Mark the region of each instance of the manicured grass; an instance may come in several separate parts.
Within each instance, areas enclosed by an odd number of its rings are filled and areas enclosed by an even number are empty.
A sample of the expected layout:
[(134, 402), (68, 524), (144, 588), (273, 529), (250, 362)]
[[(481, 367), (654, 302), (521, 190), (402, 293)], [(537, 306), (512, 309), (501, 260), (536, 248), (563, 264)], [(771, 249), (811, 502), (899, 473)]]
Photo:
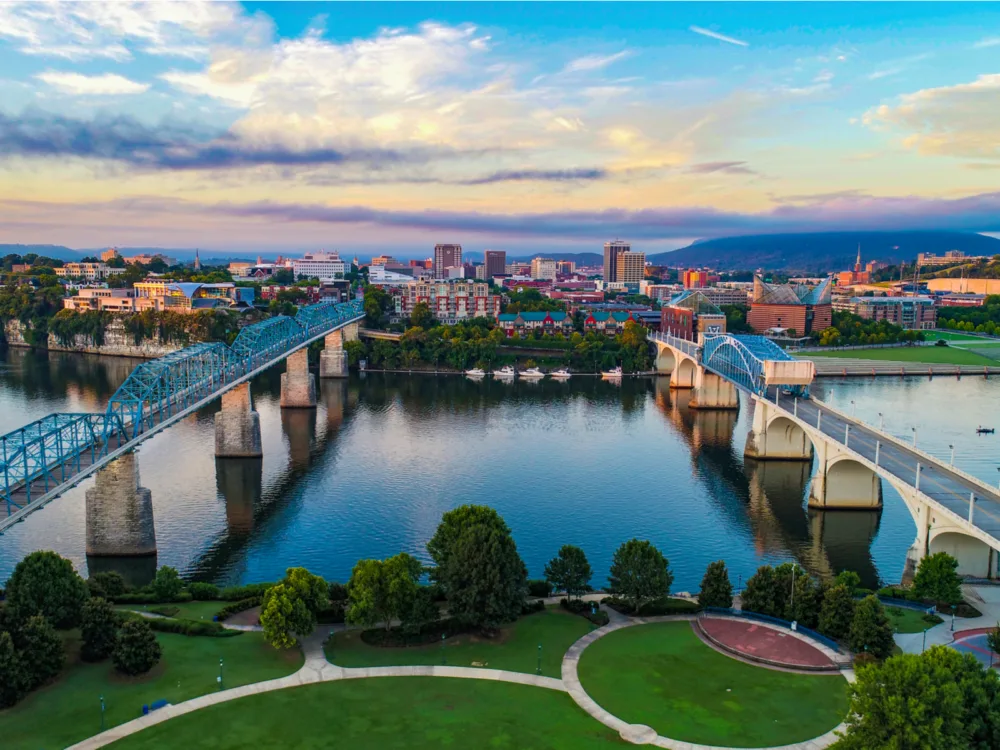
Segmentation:
[(589, 646), (582, 654), (578, 670), (584, 690), (605, 709), (629, 723), (647, 724), (671, 739), (718, 746), (743, 747), (775, 746), (804, 741), (826, 733), (840, 723), (847, 710), (846, 681), (838, 675), (806, 675), (781, 672), (744, 663), (717, 652), (701, 643), (688, 622), (668, 622), (631, 627), (610, 633)]
[(159, 609), (177, 608), (178, 612), (172, 616), (176, 619), (206, 620), (212, 621), (213, 616), (228, 603), (223, 601), (193, 601), (184, 603), (146, 604), (133, 604), (117, 605), (116, 609), (147, 612)]
[(542, 675), (560, 678), (562, 658), (569, 646), (592, 629), (588, 620), (552, 606), (544, 611), (522, 617), (516, 622), (503, 628), (497, 638), (489, 639), (467, 634), (446, 639), (443, 646), (439, 643), (424, 646), (395, 648), (370, 646), (362, 641), (358, 630), (338, 632), (326, 646), (326, 656), (331, 662), (344, 667), (415, 665), (441, 665), (443, 656), (449, 666), (477, 666), (528, 673), (536, 673), (540, 643)]
[(218, 689), (219, 659), (224, 659), (224, 686), (231, 687), (283, 676), (298, 670), (304, 660), (299, 650), (280, 652), (267, 645), (261, 633), (245, 633), (231, 638), (193, 637), (162, 633), (156, 634), (164, 652), (159, 664), (144, 677), (130, 678), (117, 674), (110, 660), (95, 664), (79, 663), (79, 634), (72, 630), (67, 636), (68, 666), (53, 684), (33, 692), (14, 707), (0, 712), (0, 744), (5, 750), (63, 748), (100, 731), (100, 696), (104, 696), (106, 705), (105, 722), (110, 727), (138, 717), (143, 705), (162, 699), (177, 703)]
[(978, 342), (989, 341), (982, 337), (969, 335), (964, 333), (944, 331), (926, 331), (925, 336), (926, 340), (933, 341), (939, 339), (958, 342)]
[(901, 607), (895, 607), (891, 605), (885, 605), (885, 611), (896, 628), (896, 632), (901, 634), (921, 632), (929, 627), (933, 627), (933, 623), (929, 623), (923, 620), (923, 613), (915, 610)]
[(419, 677), (403, 677), (341, 681), (280, 690), (214, 706), (159, 724), (111, 745), (116, 750), (159, 750), (166, 748), (221, 750), (308, 748), (349, 748), (356, 750), (408, 749), (419, 750), (494, 748), (498, 750), (600, 750), (627, 747), (627, 743), (576, 706), (567, 694), (537, 687), (480, 680)]
[(801, 354), (800, 357), (825, 357), (905, 362), (916, 362), (934, 364), (952, 364), (997, 366), (997, 360), (986, 357), (976, 353), (955, 347), (920, 346), (916, 347), (901, 347), (878, 349), (855, 349), (831, 351), (813, 351)]

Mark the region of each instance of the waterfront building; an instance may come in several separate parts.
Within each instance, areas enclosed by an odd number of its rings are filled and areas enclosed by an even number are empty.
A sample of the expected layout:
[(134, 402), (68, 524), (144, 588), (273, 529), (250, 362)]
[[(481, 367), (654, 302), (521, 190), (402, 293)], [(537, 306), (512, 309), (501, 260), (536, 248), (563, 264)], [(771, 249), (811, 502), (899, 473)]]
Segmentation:
[(437, 244), (434, 249), (433, 264), (434, 279), (447, 278), (445, 270), (450, 267), (461, 267), (462, 263), (462, 248), (460, 244)]
[(307, 253), (301, 258), (292, 260), (292, 268), (296, 279), (305, 278), (334, 279), (343, 277), (347, 269), (345, 262), (341, 259), (338, 253), (316, 252), (318, 253)]
[(619, 240), (605, 243), (604, 248), (604, 254), (603, 277), (606, 283), (619, 281), (619, 259), (622, 254), (631, 250), (630, 243)]
[(566, 311), (549, 311), (547, 312), (527, 312), (502, 314), (498, 315), (498, 324), (507, 336), (517, 335), (525, 335), (538, 328), (545, 333), (561, 333), (568, 336), (574, 332), (573, 319)]
[(487, 283), (461, 279), (451, 280), (412, 281), (394, 288), (392, 294), (394, 305), (394, 318), (398, 320), (408, 318), (416, 304), (423, 302), (428, 304), (432, 314), (439, 322), (450, 325), (469, 318), (478, 317), (490, 317), (495, 318), (500, 314), (501, 296), (490, 292), (490, 287)]
[(484, 278), (491, 278), (504, 275), (506, 272), (506, 251), (500, 250), (485, 250), (484, 257), (485, 274)]
[(97, 310), (119, 313), (135, 313), (150, 310), (190, 313), (206, 309), (222, 308), (249, 309), (253, 305), (255, 294), (254, 287), (237, 287), (231, 282), (212, 284), (150, 280), (137, 282), (132, 289), (80, 288), (74, 295), (63, 299), (64, 308), (79, 311)]
[(119, 313), (131, 313), (136, 312), (136, 301), (134, 291), (130, 289), (80, 288), (71, 296), (64, 298), (63, 303), (65, 309), (81, 312), (92, 311), (103, 311)]
[(636, 251), (625, 251), (618, 256), (617, 277), (615, 281), (624, 284), (629, 287), (638, 285), (643, 279), (645, 274), (645, 253)]
[(763, 281), (759, 276), (755, 276), (753, 294), (746, 322), (756, 331), (765, 332), (773, 328), (793, 330), (801, 337), (815, 331), (820, 331), (832, 326), (832, 279), (828, 278), (813, 287), (795, 284), (772, 284)]
[(929, 297), (854, 297), (833, 301), (833, 309), (850, 312), (867, 320), (878, 321), (884, 320), (907, 329), (930, 330), (936, 327), (936, 311), (934, 300)]
[(553, 259), (536, 258), (531, 261), (531, 277), (534, 279), (543, 279), (554, 280), (556, 277), (556, 263)]
[(125, 269), (119, 268), (111, 268), (104, 262), (67, 262), (63, 267), (55, 269), (56, 276), (67, 278), (82, 278), (88, 281), (102, 281), (111, 276), (120, 274), (125, 272)]
[(660, 311), (660, 330), (686, 340), (697, 341), (701, 334), (717, 334), (726, 332), (726, 317), (720, 308), (707, 297), (703, 289), (685, 291), (671, 299)]
[(619, 334), (623, 331), (626, 323), (630, 321), (639, 322), (631, 311), (598, 311), (590, 310), (584, 319), (584, 329), (587, 333), (592, 331), (611, 336)]

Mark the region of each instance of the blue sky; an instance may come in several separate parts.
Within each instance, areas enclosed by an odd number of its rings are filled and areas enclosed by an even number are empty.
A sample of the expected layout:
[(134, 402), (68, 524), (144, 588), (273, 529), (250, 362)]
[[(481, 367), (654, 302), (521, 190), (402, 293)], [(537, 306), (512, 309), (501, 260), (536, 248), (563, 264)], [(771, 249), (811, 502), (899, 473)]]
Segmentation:
[(210, 3), (11, 3), (0, 4), (0, 242), (182, 246), (224, 250), (386, 250), (418, 253), (438, 241), (458, 241), (470, 248), (596, 250), (610, 234), (627, 237), (653, 251), (679, 246), (699, 237), (811, 229), (947, 228), (1000, 232), (1000, 3)]

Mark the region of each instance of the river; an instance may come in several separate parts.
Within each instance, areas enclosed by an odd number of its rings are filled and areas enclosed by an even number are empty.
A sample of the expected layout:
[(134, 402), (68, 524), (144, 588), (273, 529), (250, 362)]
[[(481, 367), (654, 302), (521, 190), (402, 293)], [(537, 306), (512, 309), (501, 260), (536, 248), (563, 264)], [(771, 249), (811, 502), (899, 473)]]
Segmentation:
[[(424, 547), (444, 511), (463, 503), (488, 503), (505, 516), (532, 577), (542, 577), (545, 564), (565, 542), (582, 546), (592, 563), (595, 586), (604, 584), (615, 547), (632, 536), (651, 539), (670, 559), (675, 591), (696, 590), (707, 563), (724, 558), (736, 584), (762, 564), (796, 560), (819, 577), (847, 568), (858, 571), (866, 585), (899, 581), (916, 529), (900, 498), (885, 482), (883, 512), (816, 512), (805, 507), (809, 468), (800, 463), (753, 464), (742, 456), (750, 416), (745, 399), (739, 413), (690, 411), (687, 392), (669, 392), (666, 379), (629, 379), (619, 385), (579, 376), (566, 383), (473, 381), (454, 376), (368, 374), (345, 381), (321, 381), (317, 411), (280, 410), (279, 366), (252, 382), (265, 451), (263, 461), (215, 460), (213, 418), (217, 403), (142, 444), (139, 453), (141, 484), (152, 491), (159, 555), (153, 560), (88, 560), (85, 551), (85, 493), (91, 478), (0, 537), (0, 581), (5, 580), (18, 560), (34, 549), (53, 549), (71, 559), (85, 575), (89, 568), (123, 567), (135, 580), (149, 576), (154, 564), (175, 566), (187, 577), (224, 584), (278, 579), (288, 566), (301, 565), (331, 580), (346, 580), (356, 560), (407, 551), (427, 560)], [(813, 393), (876, 424), (883, 411), (886, 429), (910, 440), (915, 426), (919, 446), (946, 459), (955, 444), (959, 466), (989, 482), (998, 480), (998, 437), (975, 435), (975, 426), (999, 417), (1000, 379), (964, 378), (847, 379), (817, 382)], [(100, 411), (136, 362), (128, 359), (10, 349), (0, 353), (0, 431), (6, 432), (53, 411)]]

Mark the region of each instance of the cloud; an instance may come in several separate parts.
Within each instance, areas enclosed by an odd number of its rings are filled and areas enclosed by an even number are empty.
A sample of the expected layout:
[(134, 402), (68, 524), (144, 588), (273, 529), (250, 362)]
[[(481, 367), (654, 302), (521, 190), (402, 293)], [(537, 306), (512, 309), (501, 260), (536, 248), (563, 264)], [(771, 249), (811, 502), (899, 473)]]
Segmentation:
[(115, 74), (88, 76), (76, 73), (70, 73), (49, 71), (37, 75), (36, 78), (66, 93), (73, 95), (123, 95), (144, 93), (150, 88), (150, 84), (143, 84)]
[(631, 54), (629, 50), (625, 50), (611, 55), (604, 56), (598, 55), (589, 55), (577, 58), (569, 62), (562, 71), (568, 73), (597, 70), (602, 69), (618, 61), (627, 57)]
[(568, 181), (588, 181), (604, 179), (608, 176), (607, 170), (596, 168), (584, 168), (580, 169), (550, 170), (533, 169), (500, 171), (486, 176), (462, 181), (457, 184), (472, 185), (483, 185), (501, 182), (541, 181), (559, 182)]
[(720, 172), (728, 174), (757, 174), (754, 170), (748, 167), (746, 161), (721, 161), (719, 162), (708, 162), (695, 164), (689, 167), (686, 171), (694, 174), (708, 174)]
[(978, 49), (985, 48), (1000, 46), (1000, 37), (993, 37), (989, 38), (985, 38), (974, 44), (973, 47)]
[(745, 47), (749, 46), (749, 43), (702, 27), (692, 25), (688, 29), (697, 34), (718, 40), (727, 43)]

